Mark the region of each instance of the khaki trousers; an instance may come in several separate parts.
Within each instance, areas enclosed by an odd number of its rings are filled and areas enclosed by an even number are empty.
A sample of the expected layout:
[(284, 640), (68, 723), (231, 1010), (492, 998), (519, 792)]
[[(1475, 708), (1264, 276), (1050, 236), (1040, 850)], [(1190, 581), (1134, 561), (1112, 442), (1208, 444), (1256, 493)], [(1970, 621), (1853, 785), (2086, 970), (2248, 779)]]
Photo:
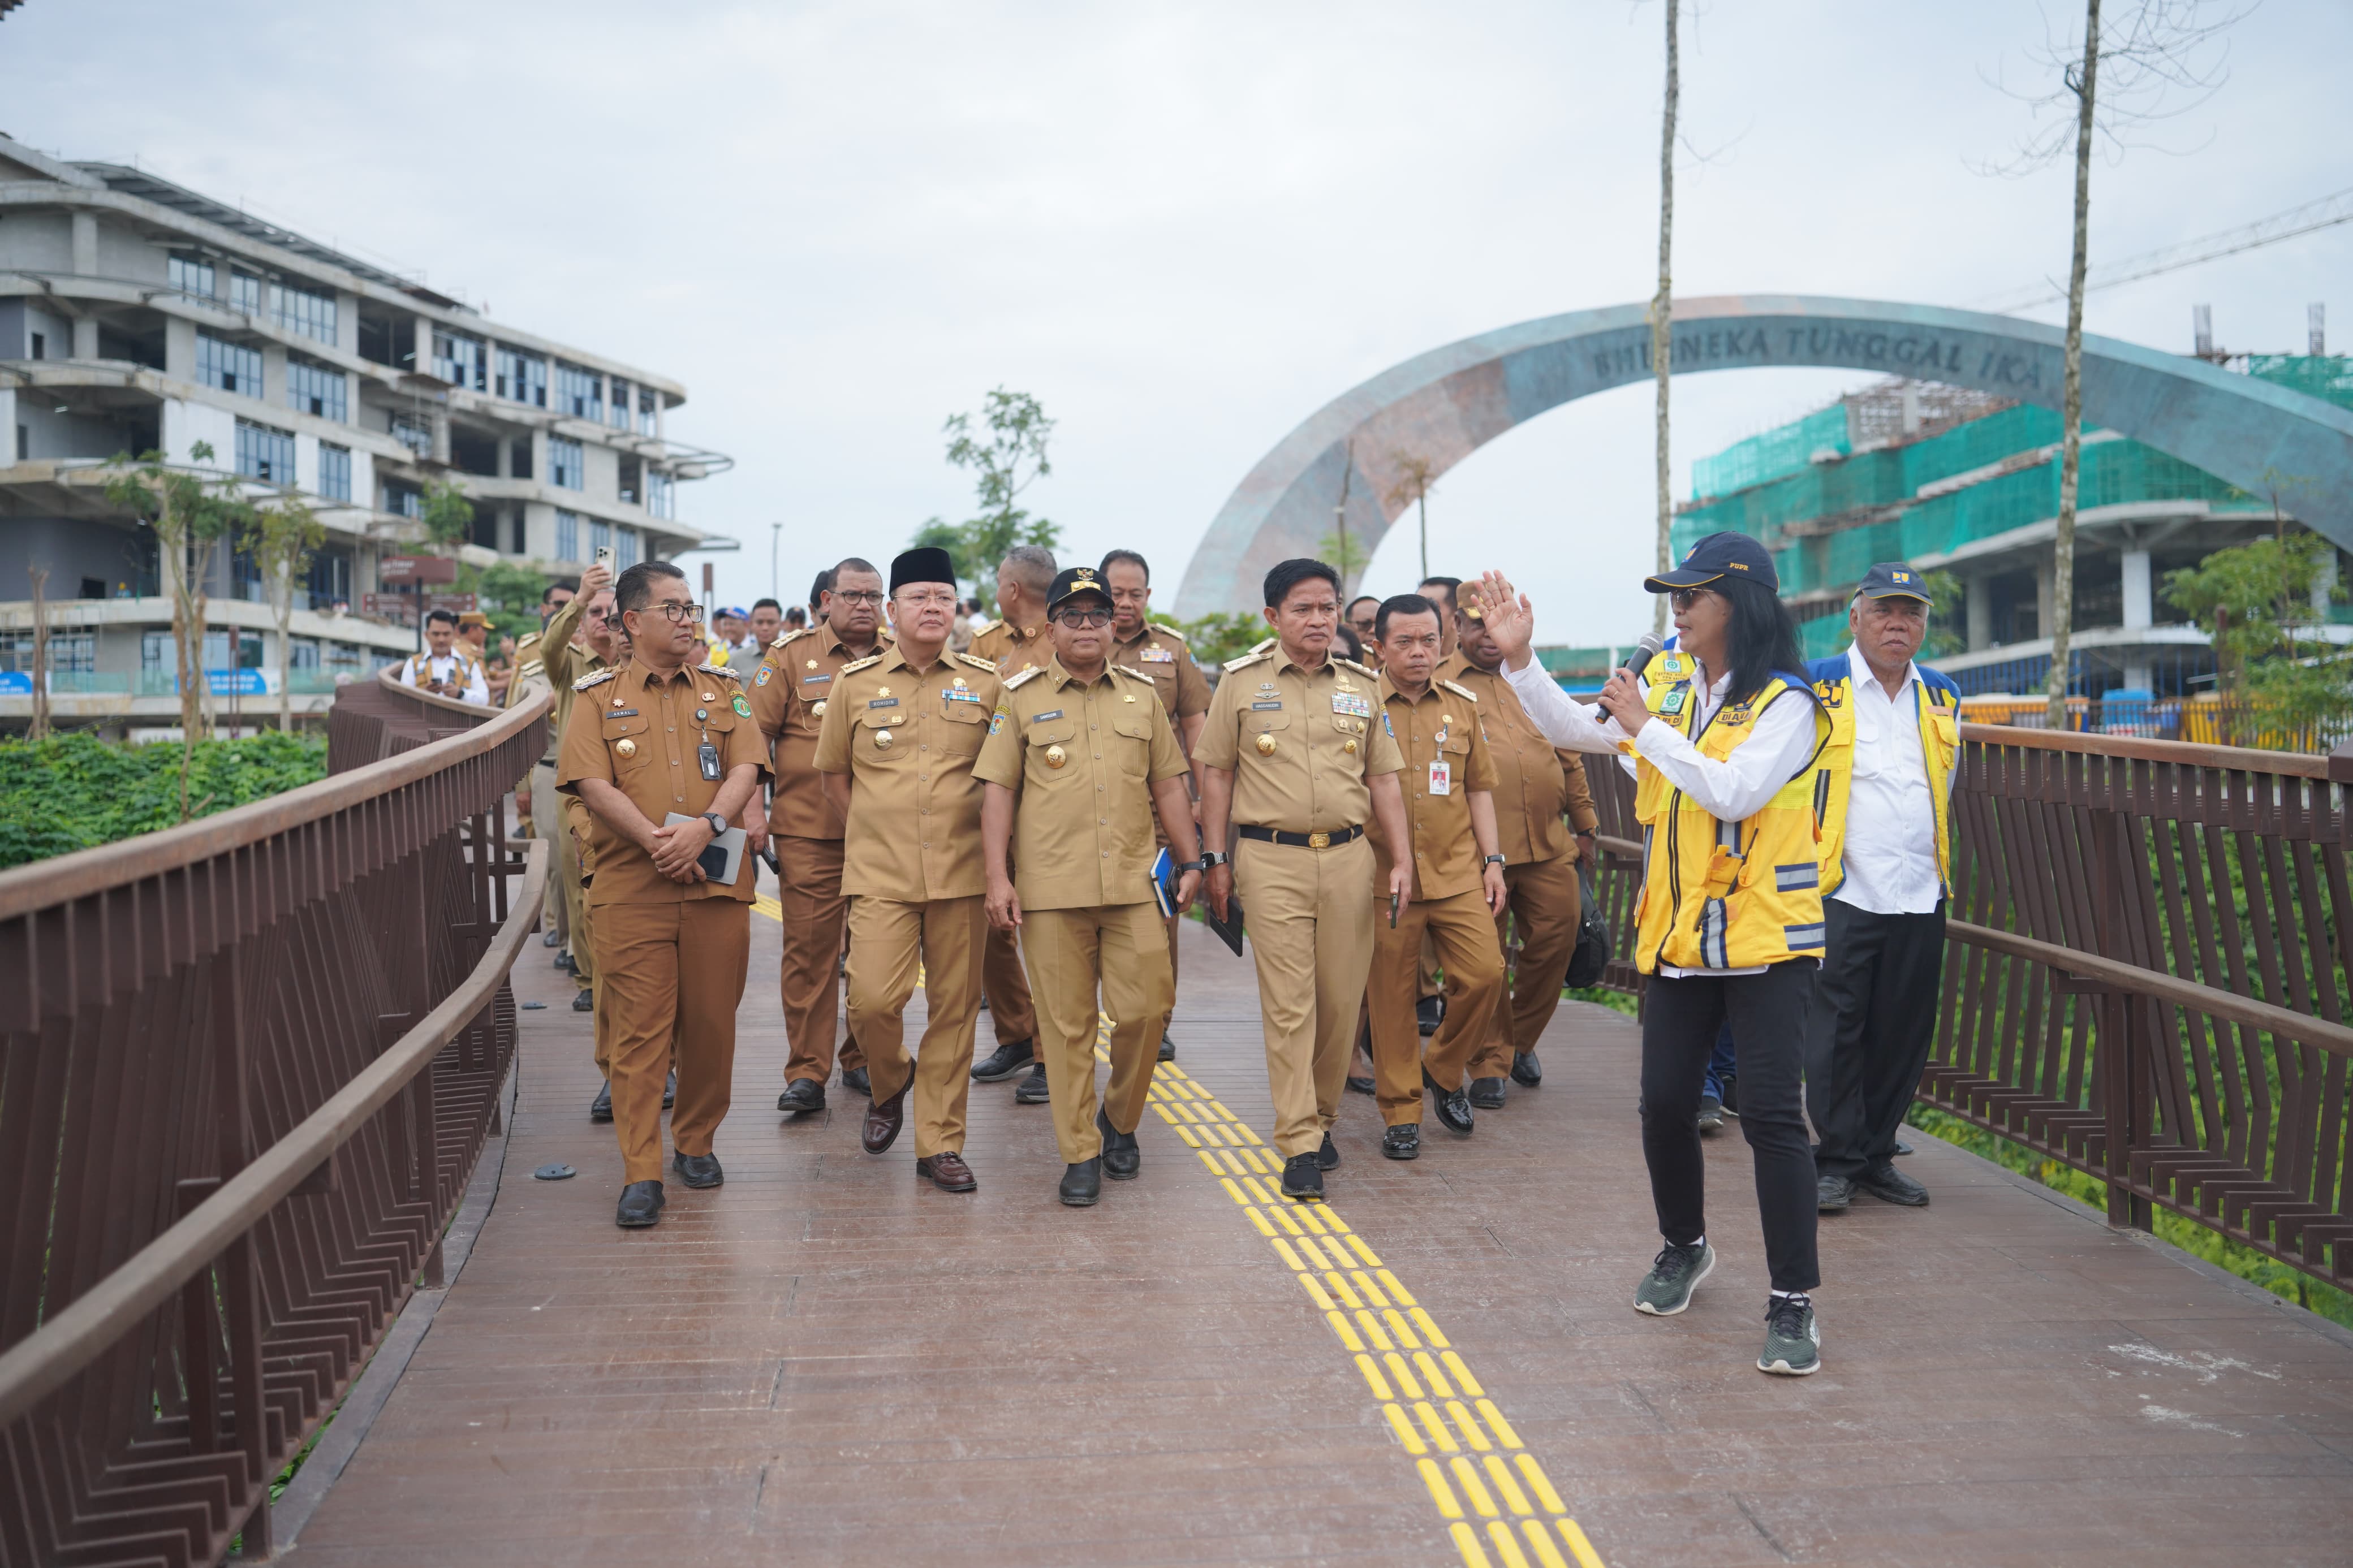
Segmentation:
[(1045, 1065), (1058, 1144), (1065, 1164), (1077, 1164), (1101, 1153), (1093, 1047), (1098, 1031), (1098, 985), (1102, 1010), (1113, 1019), (1110, 1041), (1111, 1076), (1102, 1106), (1115, 1131), (1134, 1132), (1144, 1112), (1156, 1058), (1160, 1028), (1174, 998), (1174, 978), (1165, 960), (1166, 942), (1156, 904), (1147, 903), (1023, 912), (1021, 944), (1038, 1011), (1039, 1055)]
[[(596, 971), (591, 918), (586, 907), (586, 891), (582, 879), (579, 845), (569, 829), (571, 814), (559, 813), (559, 827), (553, 839), (566, 913), (566, 952), (574, 959), (575, 984), (580, 989), (593, 989)], [(586, 813), (577, 812), (585, 832)]]
[(1015, 935), (987, 927), (982, 984), (989, 1005), (994, 1034), (999, 1045), (1035, 1038), (1039, 1021)]
[[(558, 933), (560, 946), (569, 942), (570, 912), (563, 869), (570, 847), (555, 785), (557, 771), (553, 762), (536, 764), (529, 774), (533, 804), (531, 821), (533, 836), (548, 844), (555, 863), (556, 875), (549, 880), (544, 893), (542, 917), (543, 928)], [(576, 865), (572, 872), (575, 882), (577, 878)]]
[(748, 971), (749, 907), (734, 899), (702, 898), (675, 902), (607, 905), (597, 910), (595, 936), (602, 963), (600, 1021), (609, 1018), (610, 1078), (615, 1126), (625, 1163), (625, 1182), (660, 1180), (662, 1175), (661, 1101), (675, 1047), (679, 1082), (671, 1125), (671, 1142), (678, 1153), (707, 1154), (730, 1103), (737, 1014)]
[(1532, 1050), (1559, 1005), (1563, 979), (1574, 951), (1581, 913), (1581, 889), (1574, 857), (1505, 868), (1508, 901), (1494, 921), (1499, 946), (1503, 943), (1506, 919), (1515, 923), (1521, 948), (1508, 992), (1495, 1008), (1487, 1044), (1476, 1054), (1468, 1071), (1471, 1078), (1503, 1078), (1509, 1072), (1514, 1053)]
[(1374, 919), (1366, 891), (1373, 878), (1374, 852), (1362, 835), (1344, 845), (1319, 850), (1238, 837), (1233, 852), (1236, 889), (1241, 898), (1258, 978), (1270, 1087), (1275, 1115), (1273, 1145), (1286, 1157), (1314, 1152), (1338, 1115), (1357, 1011), (1373, 958)]
[[(987, 931), (982, 896), (906, 903), (861, 894), (851, 900), (849, 913), (849, 1017), (851, 1036), (865, 1044), (872, 1100), (888, 1100), (913, 1079), (912, 1117), (919, 1158), (962, 1151)], [(915, 987), (921, 965), (928, 1017), (917, 1056), (910, 1058), (903, 1039), (903, 1014)]]
[[(779, 978), (782, 1010), (788, 1039), (787, 1083), (806, 1078), (824, 1086), (835, 1066), (840, 994), (839, 963), (849, 901), (840, 890), (844, 841), (778, 836), (771, 840), (779, 866), (779, 900), (782, 916), (782, 953)], [(853, 1038), (840, 1044), (839, 1060), (844, 1071), (854, 1070), (865, 1061)]]
[[(1461, 1087), (1470, 1057), (1486, 1044), (1504, 986), (1503, 961), (1494, 925), (1482, 892), (1474, 890), (1442, 899), (1416, 900), (1405, 906), (1393, 931), (1388, 924), (1386, 895), (1379, 899), (1374, 924), (1375, 958), (1367, 994), (1377, 1100), (1388, 1125), (1419, 1124), (1421, 1113), (1423, 1071), (1449, 1091)], [(1430, 1043), (1425, 1064), (1416, 1014), (1421, 951), (1425, 933), (1436, 948), (1444, 970), (1445, 1017)]]

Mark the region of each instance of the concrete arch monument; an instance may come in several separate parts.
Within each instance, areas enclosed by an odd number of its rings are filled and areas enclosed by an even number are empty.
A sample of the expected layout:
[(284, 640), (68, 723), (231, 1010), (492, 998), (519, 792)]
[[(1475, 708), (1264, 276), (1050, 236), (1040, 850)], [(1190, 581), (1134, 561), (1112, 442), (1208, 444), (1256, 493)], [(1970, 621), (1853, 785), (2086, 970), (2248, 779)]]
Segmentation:
[[(1239, 484), (1190, 559), (1176, 600), (1178, 616), (1257, 607), (1262, 573), (1282, 558), (1317, 553), (1344, 498), (1349, 531), (1376, 547), (1395, 516), (1382, 502), (1396, 479), (1393, 453), (1414, 451), (1442, 472), (1514, 426), (1570, 400), (1651, 377), (1647, 306), (1631, 304), (1542, 318), (1459, 341), (1398, 364), (1335, 398), (1289, 434)], [(2003, 316), (1919, 305), (1787, 294), (1677, 300), (1672, 366), (1674, 374), (1765, 366), (1847, 367), (1941, 382), (2058, 408), (2063, 388), (2063, 333), (2060, 328)], [(2353, 551), (2353, 412), (2254, 378), (2128, 342), (2086, 335), (2083, 346), (2083, 416), (2260, 494), (2268, 477), (2295, 476), (2296, 516), (2340, 546)]]

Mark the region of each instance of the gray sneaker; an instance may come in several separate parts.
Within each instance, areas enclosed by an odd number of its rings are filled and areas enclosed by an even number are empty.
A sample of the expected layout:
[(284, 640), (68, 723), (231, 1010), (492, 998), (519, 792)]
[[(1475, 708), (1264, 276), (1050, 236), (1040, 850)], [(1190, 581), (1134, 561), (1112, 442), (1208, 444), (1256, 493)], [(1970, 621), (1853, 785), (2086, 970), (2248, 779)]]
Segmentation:
[(1694, 1287), (1711, 1272), (1716, 1260), (1713, 1248), (1704, 1242), (1688, 1246), (1666, 1245), (1657, 1256), (1651, 1269), (1638, 1287), (1634, 1303), (1636, 1310), (1654, 1316), (1676, 1315), (1688, 1308)]
[(1757, 1363), (1758, 1370), (1770, 1373), (1797, 1376), (1810, 1375), (1820, 1367), (1820, 1331), (1809, 1296), (1802, 1292), (1788, 1296), (1768, 1297), (1766, 1342)]

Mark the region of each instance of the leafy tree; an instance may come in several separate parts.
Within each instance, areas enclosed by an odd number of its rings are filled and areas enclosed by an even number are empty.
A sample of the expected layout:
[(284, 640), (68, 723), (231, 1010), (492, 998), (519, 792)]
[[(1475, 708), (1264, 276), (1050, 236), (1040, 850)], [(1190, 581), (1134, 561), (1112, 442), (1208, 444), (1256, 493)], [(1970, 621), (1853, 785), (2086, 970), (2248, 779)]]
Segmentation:
[(1435, 464), (1425, 456), (1400, 450), (1392, 454), (1392, 462), (1398, 476), (1385, 498), (1388, 505), (1401, 510), (1409, 504), (1415, 506), (1419, 514), (1420, 566), (1423, 579), (1429, 576), (1427, 519), (1427, 496), (1438, 475)]
[(1933, 606), (1921, 657), (1932, 659), (1967, 651), (1966, 589), (1958, 578), (1947, 571), (1937, 570), (1924, 574), (1922, 585), (1931, 597)]
[(325, 528), (297, 490), (287, 489), (269, 504), (252, 508), (245, 524), (244, 542), (265, 585), (276, 625), (280, 695), (280, 730), (291, 730), (290, 667), (290, 623), (294, 581), (307, 572), (310, 559), (324, 541)]
[(980, 416), (984, 431), (976, 434), (971, 416), (960, 412), (946, 419), (943, 431), (950, 437), (945, 457), (950, 465), (974, 470), (979, 514), (958, 525), (932, 518), (916, 531), (913, 544), (946, 549), (959, 575), (972, 582), (985, 609), (995, 612), (994, 573), (1008, 552), (1019, 543), (1053, 549), (1060, 542), (1060, 527), (1018, 505), (1018, 498), (1038, 479), (1051, 474), (1048, 445), (1055, 426), (1035, 396), (999, 386), (987, 393)]
[[(85, 731), (39, 740), (0, 740), (0, 869), (105, 844), (252, 802), (320, 779), (325, 775), (326, 739), (318, 732), (206, 741), (192, 748), (193, 769), (179, 749), (161, 744), (130, 745), (103, 742)], [(195, 798), (192, 806), (186, 800), (192, 776)]]
[(1214, 612), (1188, 623), (1159, 616), (1184, 633), (1195, 661), (1210, 668), (1248, 652), (1270, 634), (1262, 616), (1248, 612)]
[(182, 820), (188, 816), (188, 771), (195, 744), (206, 730), (208, 683), (201, 662), (208, 597), (202, 584), (220, 543), (248, 531), (253, 510), (239, 478), (206, 468), (216, 454), (207, 442), (193, 442), (189, 456), (194, 468), (172, 465), (163, 451), (151, 449), (135, 458), (121, 453), (108, 466), (105, 493), (110, 503), (138, 512), (156, 532), (160, 574), (171, 598), (183, 736), (179, 801)]
[(452, 479), (427, 483), (422, 493), (420, 520), (430, 541), (448, 552), (470, 539), (475, 520), (474, 507), (460, 486)]
[(2221, 690), (2227, 699), (2252, 699), (2268, 726), (2280, 725), (2296, 731), (2338, 726), (2353, 717), (2353, 655), (2317, 635), (2327, 612), (2315, 605), (2316, 589), (2327, 580), (2334, 546), (2317, 535), (2282, 531), (2274, 537), (2212, 552), (2195, 567), (2168, 572), (2163, 588), (2168, 600), (2190, 615), (2213, 640)]
[(476, 593), (494, 633), (520, 637), (540, 629), (540, 602), (549, 580), (531, 569), (502, 560), (486, 568), (460, 567), (459, 591)]

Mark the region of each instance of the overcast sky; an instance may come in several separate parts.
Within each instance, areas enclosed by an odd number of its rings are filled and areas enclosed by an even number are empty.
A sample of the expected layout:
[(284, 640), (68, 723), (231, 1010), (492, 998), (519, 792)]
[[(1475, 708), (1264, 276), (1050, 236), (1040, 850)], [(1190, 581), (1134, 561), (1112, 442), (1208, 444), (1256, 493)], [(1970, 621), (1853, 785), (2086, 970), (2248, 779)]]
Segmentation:
[[(732, 4), (413, 0), (396, 7), (241, 0), (32, 0), (0, 22), (0, 130), (72, 159), (126, 159), (306, 232), (409, 268), (510, 322), (678, 376), (691, 392), (672, 437), (734, 455), (734, 472), (681, 490), (682, 516), (745, 546), (717, 560), (723, 603), (768, 592), (772, 521), (785, 523), (776, 576), (787, 603), (845, 550), (886, 560), (927, 517), (969, 514), (969, 478), (942, 462), (941, 421), (998, 384), (1036, 394), (1057, 421), (1053, 473), (1029, 499), (1062, 527), (1070, 561), (1124, 543), (1150, 555), (1166, 604), (1194, 544), (1240, 478), (1293, 426), (1346, 387), (1427, 348), (1518, 320), (1648, 297), (1655, 269), (1661, 1), (1555, 4)], [(1715, 0), (1684, 28), (1684, 129), (1676, 232), (1677, 292), (1800, 291), (1966, 305), (2066, 270), (2069, 172), (1985, 176), (2037, 122), (1989, 79), (2033, 85), (2045, 10), (2025, 0), (1888, 5), (1885, 0)], [(2094, 176), (2094, 262), (2244, 223), (2353, 184), (2352, 7), (2331, 0), (2268, 0), (2236, 29), (2221, 92)], [(1432, 568), (1459, 574), (1502, 564), (1529, 583), (1550, 641), (1626, 641), (1649, 624), (1651, 392), (1633, 386), (1561, 408), (1492, 444), (1446, 477), (1431, 497)], [(2226, 347), (2302, 352), (2307, 300), (2338, 306), (2337, 341), (2353, 344), (2352, 226), (2093, 296), (2090, 330), (2186, 352), (2193, 302), (2211, 302)], [(1858, 373), (1785, 370), (1678, 379), (1674, 473), (1687, 493), (1690, 461), (1868, 381)], [(1398, 527), (1378, 552), (1366, 587), (1399, 592), (1419, 576), (1412, 528)]]

